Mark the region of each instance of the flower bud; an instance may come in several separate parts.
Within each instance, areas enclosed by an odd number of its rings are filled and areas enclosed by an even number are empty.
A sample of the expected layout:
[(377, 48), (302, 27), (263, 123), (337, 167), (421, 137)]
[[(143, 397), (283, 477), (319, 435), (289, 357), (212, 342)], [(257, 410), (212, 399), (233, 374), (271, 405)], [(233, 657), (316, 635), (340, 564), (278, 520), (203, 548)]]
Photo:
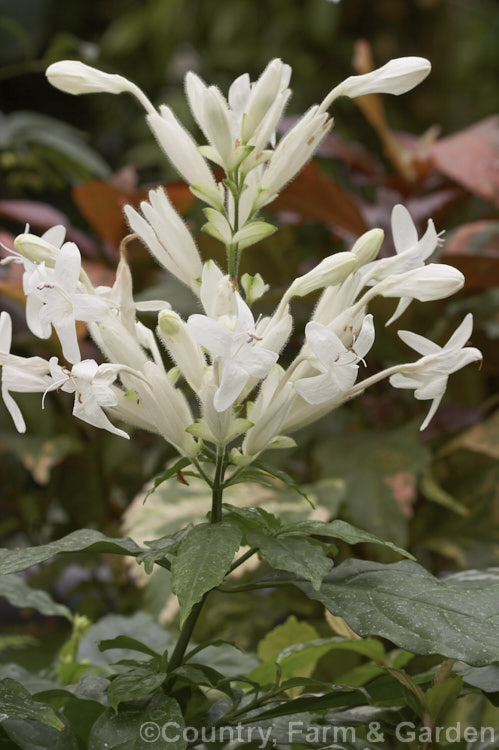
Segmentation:
[(206, 362), (200, 346), (192, 337), (185, 322), (172, 310), (162, 310), (158, 317), (158, 334), (165, 345), (170, 355), (193, 390), (198, 391), (201, 387), (206, 366)]
[(351, 98), (376, 93), (386, 93), (399, 95), (407, 92), (416, 86), (426, 78), (432, 69), (429, 61), (420, 57), (404, 57), (391, 60), (380, 68), (366, 74), (349, 77), (330, 92), (320, 106), (320, 111), (324, 112), (328, 109), (334, 100), (340, 96), (347, 96)]
[(422, 301), (427, 301), (443, 299), (457, 292), (463, 287), (465, 279), (462, 273), (454, 267), (443, 264), (431, 264), (399, 274), (388, 276), (372, 288), (373, 295), (378, 294), (385, 297), (408, 297)]
[[(47, 231), (41, 238), (31, 233), (24, 233), (17, 236), (14, 242), (16, 250), (22, 255), (29, 260), (36, 263), (40, 263), (44, 262), (48, 267), (53, 267), (60, 250), (65, 234), (65, 229), (61, 224), (48, 231), (53, 233), (48, 236)], [(57, 234), (53, 230), (60, 230)], [(49, 241), (49, 236), (53, 241)]]
[(243, 142), (247, 142), (251, 137), (258, 126), (262, 121), (274, 102), (280, 91), (283, 69), (283, 65), (281, 59), (274, 59), (268, 65), (252, 88), (245, 113), (243, 117), (241, 132)]
[(46, 71), (47, 78), (52, 85), (62, 91), (74, 95), (105, 92), (115, 94), (126, 92), (130, 93), (136, 97), (149, 113), (156, 111), (145, 95), (136, 85), (119, 75), (106, 73), (78, 61), (72, 60), (66, 60), (51, 64)]
[(147, 116), (147, 121), (160, 146), (184, 180), (191, 185), (206, 185), (210, 191), (217, 191), (217, 185), (211, 171), (198, 150), (197, 145), (191, 136), (182, 126), (168, 107), (162, 106), (160, 110), (161, 114), (153, 113)]
[(306, 274), (294, 280), (285, 296), (289, 298), (296, 296), (303, 297), (318, 289), (338, 284), (343, 281), (356, 269), (358, 262), (357, 257), (351, 252), (341, 252), (332, 255), (324, 259), (314, 268)]
[(269, 289), (269, 285), (265, 283), (259, 272), (253, 276), (247, 273), (241, 277), (241, 285), (244, 290), (246, 298), (246, 303), (250, 306), (257, 300), (263, 296)]
[(351, 251), (357, 258), (359, 267), (375, 259), (380, 249), (384, 239), (384, 233), (382, 229), (376, 228), (363, 234), (355, 243)]

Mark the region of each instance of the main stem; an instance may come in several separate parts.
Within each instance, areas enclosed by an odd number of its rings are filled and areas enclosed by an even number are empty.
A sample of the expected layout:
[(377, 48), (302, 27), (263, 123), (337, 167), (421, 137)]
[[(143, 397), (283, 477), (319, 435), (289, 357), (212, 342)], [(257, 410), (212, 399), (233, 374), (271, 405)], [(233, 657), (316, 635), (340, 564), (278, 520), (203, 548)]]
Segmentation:
[[(209, 592), (203, 596), (200, 602), (194, 605), (190, 613), (185, 621), (174, 649), (168, 663), (168, 671), (172, 671), (181, 665), (187, 648), (202, 608)], [(219, 523), (222, 519), (222, 510), (223, 484), (225, 464), (225, 448), (217, 450), (214, 478), (212, 484), (212, 500), (211, 523)], [(175, 679), (174, 677), (165, 683), (165, 689), (171, 688)]]

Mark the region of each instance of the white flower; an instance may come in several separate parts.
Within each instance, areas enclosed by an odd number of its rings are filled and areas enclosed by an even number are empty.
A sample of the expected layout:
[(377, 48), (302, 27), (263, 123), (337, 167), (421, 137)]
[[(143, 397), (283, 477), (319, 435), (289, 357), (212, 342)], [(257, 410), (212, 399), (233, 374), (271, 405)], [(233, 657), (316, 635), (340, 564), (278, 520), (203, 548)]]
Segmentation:
[(411, 365), (407, 365), (405, 371), (401, 366), (401, 372), (393, 374), (390, 378), (391, 385), (398, 388), (414, 389), (416, 399), (423, 400), (431, 399), (432, 403), (429, 411), (421, 426), (421, 430), (425, 429), (433, 417), (443, 397), (447, 386), (448, 376), (472, 362), (482, 360), (482, 354), (477, 348), (464, 346), (471, 336), (473, 324), (473, 316), (469, 312), (445, 345), (441, 347), (424, 337), (409, 331), (399, 331), (398, 334), (405, 343), (424, 357)]
[(58, 255), (53, 269), (48, 269), (43, 262), (30, 272), (24, 283), (27, 296), (26, 317), (28, 326), (33, 333), (40, 338), (49, 338), (52, 325), (55, 330), (61, 343), (64, 357), (70, 362), (75, 363), (81, 359), (76, 332), (75, 321), (93, 322), (102, 320), (110, 313), (106, 301), (94, 295), (78, 292), (78, 286), (81, 268), (81, 257), (77, 246), (70, 242), (63, 245)]
[[(393, 208), (391, 220), (392, 232), (396, 254), (367, 264), (361, 269), (361, 275), (365, 283), (372, 284), (389, 276), (424, 267), (426, 261), (436, 249), (439, 243), (439, 238), (431, 218), (424, 234), (419, 240), (416, 228), (408, 210), (403, 205), (399, 204)], [(389, 325), (402, 315), (412, 301), (412, 297), (402, 297), (393, 315), (385, 325)]]
[(260, 192), (254, 208), (260, 208), (272, 201), (279, 192), (303, 167), (309, 160), (332, 125), (332, 121), (325, 112), (319, 112), (318, 106), (314, 106), (293, 126), (279, 142), (271, 157), (270, 161), (263, 173), (260, 185)]
[(159, 315), (157, 333), (165, 345), (170, 355), (193, 390), (198, 392), (201, 387), (206, 366), (206, 362), (200, 346), (193, 338), (186, 323), (174, 311), (164, 310)]
[(230, 317), (237, 315), (237, 305), (233, 283), (229, 275), (224, 275), (213, 260), (209, 260), (204, 264), (201, 277), (200, 296), (201, 302), (206, 313), (210, 317), (216, 320), (227, 316)]
[(192, 336), (215, 357), (215, 367), (220, 363), (222, 371), (220, 384), (214, 398), (215, 410), (223, 412), (236, 400), (250, 377), (261, 378), (265, 377), (277, 359), (278, 355), (255, 345), (256, 341), (255, 322), (251, 311), (238, 293), (236, 293), (237, 319), (232, 321), (232, 328), (203, 315), (191, 315), (187, 323)]
[(380, 68), (366, 74), (349, 77), (333, 89), (321, 103), (320, 110), (324, 111), (328, 109), (334, 100), (340, 96), (356, 97), (374, 93), (386, 93), (399, 95), (407, 92), (423, 81), (431, 71), (431, 65), (429, 61), (420, 57), (404, 57), (391, 60)]
[(386, 297), (405, 297), (422, 301), (430, 301), (445, 298), (457, 292), (463, 287), (465, 279), (462, 273), (454, 267), (439, 263), (431, 263), (420, 268), (416, 268), (402, 273), (390, 275), (372, 287), (372, 296), (380, 295)]
[(193, 185), (203, 185), (205, 190), (209, 190), (219, 198), (217, 184), (205, 160), (199, 152), (197, 145), (192, 137), (179, 122), (171, 110), (166, 106), (160, 106), (160, 115), (156, 112), (147, 116), (147, 120), (150, 127), (157, 139), (159, 144), (173, 165), (188, 184)]
[(23, 433), (26, 429), (25, 421), (18, 406), (10, 394), (11, 391), (19, 393), (36, 392), (44, 392), (52, 382), (48, 363), (40, 357), (22, 358), (10, 354), (12, 338), (12, 321), (7, 312), (1, 312), (0, 317), (0, 363), (2, 367), (2, 377), (1, 394), (6, 407), (13, 420), (17, 430)]
[(295, 389), (302, 398), (310, 404), (319, 404), (333, 398), (338, 394), (345, 392), (353, 385), (357, 377), (358, 364), (372, 347), (375, 335), (372, 315), (367, 315), (364, 319), (361, 329), (352, 346), (347, 349), (335, 333), (326, 327), (316, 322), (309, 322), (306, 327), (306, 339), (318, 361), (317, 366), (323, 374), (314, 377), (300, 379), (295, 382)]
[(129, 92), (138, 99), (148, 112), (155, 112), (154, 108), (147, 98), (137, 86), (120, 75), (105, 73), (79, 61), (71, 60), (55, 62), (47, 68), (46, 73), (47, 78), (52, 85), (64, 92), (75, 95), (104, 92), (115, 94)]
[(63, 225), (57, 225), (52, 227), (39, 237), (30, 233), (27, 231), (17, 236), (14, 242), (17, 251), (25, 258), (32, 262), (37, 263), (45, 262), (49, 266), (53, 267), (65, 239), (66, 229)]
[(112, 407), (118, 405), (118, 397), (111, 387), (120, 369), (120, 365), (99, 365), (93, 360), (84, 360), (75, 365), (69, 370), (59, 365), (56, 356), (50, 359), (50, 369), (53, 381), (49, 387), (44, 390), (47, 392), (56, 389), (75, 394), (73, 415), (91, 425), (108, 431), (119, 436), (129, 439), (129, 435), (112, 424), (103, 410), (104, 407)]
[(149, 202), (143, 201), (141, 207), (144, 217), (129, 205), (125, 206), (124, 210), (131, 228), (142, 239), (158, 262), (171, 273), (188, 286), (195, 287), (195, 281), (201, 276), (202, 264), (196, 245), (186, 226), (169, 201), (165, 192), (162, 188), (149, 191)]

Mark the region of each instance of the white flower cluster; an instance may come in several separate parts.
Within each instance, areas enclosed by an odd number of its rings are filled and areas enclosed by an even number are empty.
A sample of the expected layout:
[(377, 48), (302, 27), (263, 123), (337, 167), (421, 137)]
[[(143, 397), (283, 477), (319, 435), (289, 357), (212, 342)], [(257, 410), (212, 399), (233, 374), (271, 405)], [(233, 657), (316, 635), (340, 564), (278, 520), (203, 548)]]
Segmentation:
[[(414, 333), (399, 331), (401, 339), (423, 356), (418, 361), (398, 365), (357, 382), (360, 367), (372, 346), (376, 330), (367, 306), (376, 295), (400, 300), (390, 323), (401, 315), (413, 299), (424, 301), (445, 298), (460, 289), (465, 281), (460, 271), (443, 264), (426, 263), (440, 242), (431, 219), (421, 239), (405, 207), (395, 206), (391, 223), (397, 255), (376, 260), (384, 233), (375, 228), (359, 238), (350, 252), (335, 253), (289, 285), (272, 315), (255, 320), (250, 307), (269, 289), (259, 274), (236, 280), (241, 252), (277, 229), (259, 217), (259, 212), (307, 162), (333, 123), (326, 112), (338, 95), (353, 97), (375, 92), (401, 94), (419, 83), (429, 73), (430, 63), (420, 58), (401, 58), (367, 75), (353, 76), (334, 88), (320, 105), (312, 106), (277, 143), (275, 132), (289, 97), (290, 67), (274, 59), (254, 84), (246, 73), (231, 84), (227, 101), (217, 87), (207, 85), (192, 72), (186, 76), (186, 91), (191, 110), (207, 142), (199, 147), (168, 107), (155, 108), (136, 86), (120, 76), (106, 74), (74, 61), (56, 63), (47, 70), (48, 79), (60, 89), (75, 94), (99, 91), (133, 93), (146, 108), (147, 120), (161, 147), (196, 196), (207, 204), (204, 230), (225, 244), (228, 266), (226, 274), (211, 260), (203, 263), (191, 234), (162, 189), (152, 190), (138, 211), (130, 206), (124, 208), (130, 227), (144, 242), (158, 262), (197, 296), (202, 310), (185, 321), (164, 301), (134, 302), (131, 274), (123, 251), (113, 287), (94, 287), (82, 269), (79, 250), (74, 243), (64, 243), (64, 228), (56, 226), (40, 238), (26, 232), (16, 239), (16, 248), (2, 262), (23, 263), (27, 324), (36, 337), (48, 338), (53, 328), (60, 341), (66, 365), (36, 357), (24, 358), (11, 354), (11, 319), (5, 311), (0, 318), (0, 357), (3, 399), (19, 431), (25, 431), (24, 419), (10, 393), (33, 392), (47, 393), (56, 389), (75, 394), (73, 414), (91, 424), (128, 438), (112, 421), (120, 420), (157, 433), (194, 461), (205, 442), (224, 449), (239, 436), (243, 441), (229, 453), (234, 464), (246, 465), (267, 448), (292, 446), (291, 433), (319, 418), (385, 377), (396, 387), (414, 389), (416, 398), (433, 401), (423, 428), (432, 417), (444, 393), (448, 375), (482, 356), (477, 349), (465, 346), (473, 325), (470, 314), (443, 348)], [(289, 366), (278, 364), (294, 325), (289, 308), (293, 299), (323, 290), (306, 330), (303, 347)], [(81, 360), (75, 321), (83, 321), (109, 363), (99, 365), (93, 360)], [(170, 363), (166, 365), (153, 332), (137, 320), (137, 310), (158, 312), (157, 336), (168, 352)], [(208, 162), (220, 167), (226, 176), (218, 182)], [(192, 411), (196, 401), (200, 408), (197, 419)]]

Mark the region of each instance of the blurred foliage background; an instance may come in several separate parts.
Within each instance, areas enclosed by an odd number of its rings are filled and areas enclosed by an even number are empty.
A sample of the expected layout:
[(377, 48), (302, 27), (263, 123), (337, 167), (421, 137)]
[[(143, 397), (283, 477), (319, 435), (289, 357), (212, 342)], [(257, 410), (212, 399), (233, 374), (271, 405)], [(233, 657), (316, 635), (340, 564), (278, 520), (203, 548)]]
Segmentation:
[[(247, 254), (244, 271), (260, 271), (276, 292), (327, 254), (348, 246), (367, 227), (388, 227), (392, 205), (404, 201), (421, 227), (433, 215), (439, 230), (447, 228), (443, 257), (467, 273), (467, 285), (460, 295), (438, 304), (413, 304), (399, 324), (443, 343), (468, 310), (475, 313), (474, 344), (485, 353), (482, 370), (470, 366), (452, 378), (445, 402), (427, 431), (418, 433), (423, 405), (384, 384), (299, 435), (299, 448), (271, 458), (310, 488), (326, 516), (343, 518), (411, 549), (432, 572), (499, 564), (499, 508), (498, 485), (499, 424), (497, 392), (499, 320), (498, 126), (499, 9), (494, 0), (317, 0), (119, 0), (0, 0), (0, 238), (8, 247), (27, 221), (37, 232), (64, 222), (70, 238), (78, 242), (93, 280), (112, 281), (119, 241), (127, 231), (120, 211), (124, 202), (138, 203), (148, 185), (167, 182), (175, 204), (195, 226), (199, 211), (152, 139), (136, 102), (125, 96), (99, 95), (73, 98), (51, 88), (42, 75), (48, 63), (70, 57), (132, 78), (155, 103), (167, 102), (187, 125), (193, 127), (183, 96), (183, 75), (191, 68), (226, 91), (233, 78), (247, 70), (255, 80), (269, 59), (278, 56), (292, 65), (294, 95), (287, 114), (293, 118), (345, 77), (398, 56), (421, 55), (430, 58), (434, 70), (425, 83), (406, 96), (340, 101), (335, 108), (336, 127), (313, 162), (270, 209), (283, 230)], [(3, 547), (42, 544), (82, 526), (149, 539), (157, 535), (155, 512), (140, 520), (140, 491), (172, 455), (152, 436), (137, 433), (129, 443), (72, 419), (65, 394), (55, 394), (42, 413), (38, 396), (20, 398), (29, 428), (26, 436), (17, 435), (2, 405), (0, 413), (0, 540)], [(168, 618), (166, 583), (161, 576), (145, 590), (135, 572), (109, 560), (83, 557), (69, 566), (63, 559), (35, 571), (34, 583), (93, 618), (112, 612), (130, 614), (140, 607)], [(262, 607), (255, 606), (256, 594), (209, 607), (201, 626), (206, 636), (237, 637), (248, 647), (291, 612), (313, 620), (323, 616), (315, 604), (280, 592)], [(18, 354), (57, 354), (55, 341), (35, 342), (23, 325), (22, 295), (14, 266), (0, 268), (1, 306), (14, 316)], [(155, 265), (138, 243), (130, 248), (137, 294), (164, 295), (181, 311), (188, 314), (191, 302)], [(0, 603), (9, 631), (60, 642), (62, 624), (56, 619), (42, 621)], [(167, 516), (161, 533), (179, 516), (199, 517), (205, 500), (189, 505), (189, 488), (171, 484), (155, 498)], [(378, 323), (372, 367), (388, 365), (408, 354), (392, 330)], [(296, 304), (297, 326), (290, 349), (299, 347), (310, 299)], [(199, 237), (200, 250), (207, 255), (219, 252), (213, 239)], [(33, 664), (33, 648), (21, 642), (18, 658)], [(375, 304), (381, 322), (392, 313), (387, 300)], [(388, 560), (377, 549), (356, 549), (357, 554)], [(309, 511), (287, 495), (280, 500), (306, 515)], [(86, 357), (99, 355), (81, 331)], [(35, 659), (45, 661), (51, 653), (47, 644)], [(135, 511), (121, 517), (135, 497)], [(261, 309), (276, 304), (270, 294)], [(5, 657), (12, 658), (12, 640)]]

